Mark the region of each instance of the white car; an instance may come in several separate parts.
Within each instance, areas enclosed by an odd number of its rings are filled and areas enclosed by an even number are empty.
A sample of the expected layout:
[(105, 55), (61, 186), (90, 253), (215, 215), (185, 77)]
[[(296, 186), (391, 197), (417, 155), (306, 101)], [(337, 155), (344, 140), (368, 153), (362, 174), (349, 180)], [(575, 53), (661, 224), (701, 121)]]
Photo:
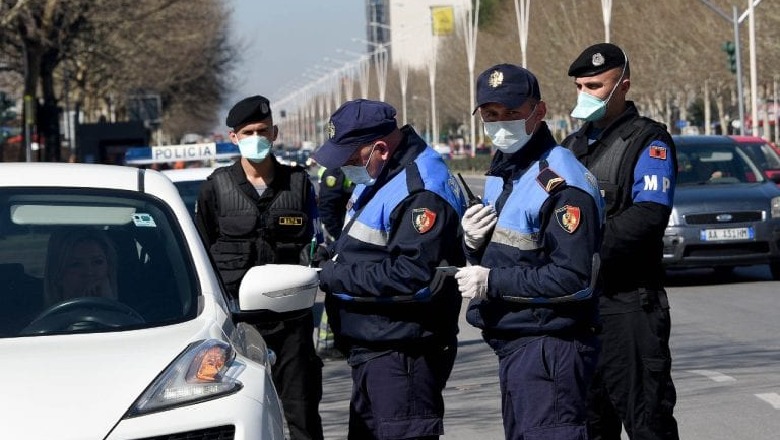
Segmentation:
[(194, 216), (194, 212), (201, 185), (218, 167), (192, 167), (194, 168), (173, 169), (163, 170), (162, 173), (172, 180), (189, 211), (191, 216)]
[[(317, 270), (300, 266), (270, 265), (252, 268), (243, 279), (238, 299), (227, 298), (184, 204), (171, 181), (158, 172), (127, 167), (83, 164), (1, 163), (0, 168), (0, 348), (0, 429), (2, 438), (77, 440), (94, 439), (205, 438), (283, 440), (284, 420), (269, 371), (274, 357), (253, 327), (240, 321), (258, 310), (290, 311), (313, 306), (317, 288)], [(71, 287), (80, 283), (91, 286), (80, 290)], [(91, 241), (101, 243), (92, 247), (83, 244)]]

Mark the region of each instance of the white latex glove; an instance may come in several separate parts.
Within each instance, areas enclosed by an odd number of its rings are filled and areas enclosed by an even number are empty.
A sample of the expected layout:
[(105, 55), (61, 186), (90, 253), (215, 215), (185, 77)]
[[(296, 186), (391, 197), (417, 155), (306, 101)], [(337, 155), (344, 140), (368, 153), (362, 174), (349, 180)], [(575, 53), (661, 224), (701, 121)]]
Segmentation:
[(477, 204), (468, 208), (465, 212), (461, 222), (464, 233), (464, 240), (467, 247), (476, 250), (482, 247), (488, 233), (495, 225), (497, 221), (497, 216), (493, 205), (487, 205)]
[(461, 295), (465, 298), (471, 298), (482, 299), (487, 296), (489, 275), (490, 269), (482, 266), (477, 265), (475, 266), (469, 266), (461, 268), (455, 275)]

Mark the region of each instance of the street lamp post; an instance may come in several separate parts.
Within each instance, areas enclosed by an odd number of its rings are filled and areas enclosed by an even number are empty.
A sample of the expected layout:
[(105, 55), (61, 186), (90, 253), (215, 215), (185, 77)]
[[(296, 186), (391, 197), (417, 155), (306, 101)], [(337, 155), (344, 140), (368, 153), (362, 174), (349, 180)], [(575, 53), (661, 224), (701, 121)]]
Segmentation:
[(476, 0), (475, 8), (470, 8), (462, 15), (464, 23), (465, 38), (469, 75), (469, 79), (470, 105), (468, 109), (470, 128), (470, 133), (469, 142), (471, 146), (470, 154), (472, 158), (476, 155), (476, 140), (475, 117), (473, 113), (475, 106), (475, 78), (474, 80), (478, 29), (480, 0)]
[(526, 52), (528, 35), (528, 31), (530, 0), (515, 0), (515, 9), (518, 28), (519, 39), (521, 48), (522, 67), (527, 68), (527, 59)]
[(610, 30), (611, 20), (612, 0), (601, 0), (604, 25), (605, 33), (605, 42), (608, 43), (610, 42)]

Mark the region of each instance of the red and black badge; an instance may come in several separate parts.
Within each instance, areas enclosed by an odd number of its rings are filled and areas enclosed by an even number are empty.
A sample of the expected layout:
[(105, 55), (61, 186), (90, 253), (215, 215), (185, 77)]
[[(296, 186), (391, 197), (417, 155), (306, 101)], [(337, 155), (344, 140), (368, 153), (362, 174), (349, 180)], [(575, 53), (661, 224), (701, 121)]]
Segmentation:
[(423, 234), (427, 232), (434, 226), (436, 218), (436, 213), (431, 210), (427, 208), (417, 208), (412, 210), (412, 219), (414, 228), (416, 229), (418, 233)]
[(574, 233), (580, 224), (581, 216), (580, 208), (575, 206), (566, 205), (555, 210), (555, 216), (558, 223), (567, 233)]
[(652, 145), (651, 145), (649, 150), (649, 154), (651, 158), (662, 160), (666, 160), (667, 156), (667, 148), (662, 146)]

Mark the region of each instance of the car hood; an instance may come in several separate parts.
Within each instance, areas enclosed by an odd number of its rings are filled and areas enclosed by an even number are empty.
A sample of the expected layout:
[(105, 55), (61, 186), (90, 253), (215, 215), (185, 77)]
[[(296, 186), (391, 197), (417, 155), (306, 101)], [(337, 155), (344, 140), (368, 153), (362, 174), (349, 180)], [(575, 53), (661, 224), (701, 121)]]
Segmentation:
[(691, 206), (712, 207), (726, 205), (730, 210), (749, 209), (755, 209), (758, 205), (763, 209), (769, 209), (768, 201), (773, 197), (780, 196), (780, 191), (773, 182), (737, 184), (713, 184), (677, 186), (675, 190), (674, 203), (675, 207)]
[(4, 435), (10, 438), (61, 439), (100, 439), (105, 437), (149, 384), (193, 341), (219, 335), (220, 331), (201, 315), (199, 319), (164, 327), (117, 333), (25, 337), (0, 340), (3, 361), (0, 365), (0, 423)]

